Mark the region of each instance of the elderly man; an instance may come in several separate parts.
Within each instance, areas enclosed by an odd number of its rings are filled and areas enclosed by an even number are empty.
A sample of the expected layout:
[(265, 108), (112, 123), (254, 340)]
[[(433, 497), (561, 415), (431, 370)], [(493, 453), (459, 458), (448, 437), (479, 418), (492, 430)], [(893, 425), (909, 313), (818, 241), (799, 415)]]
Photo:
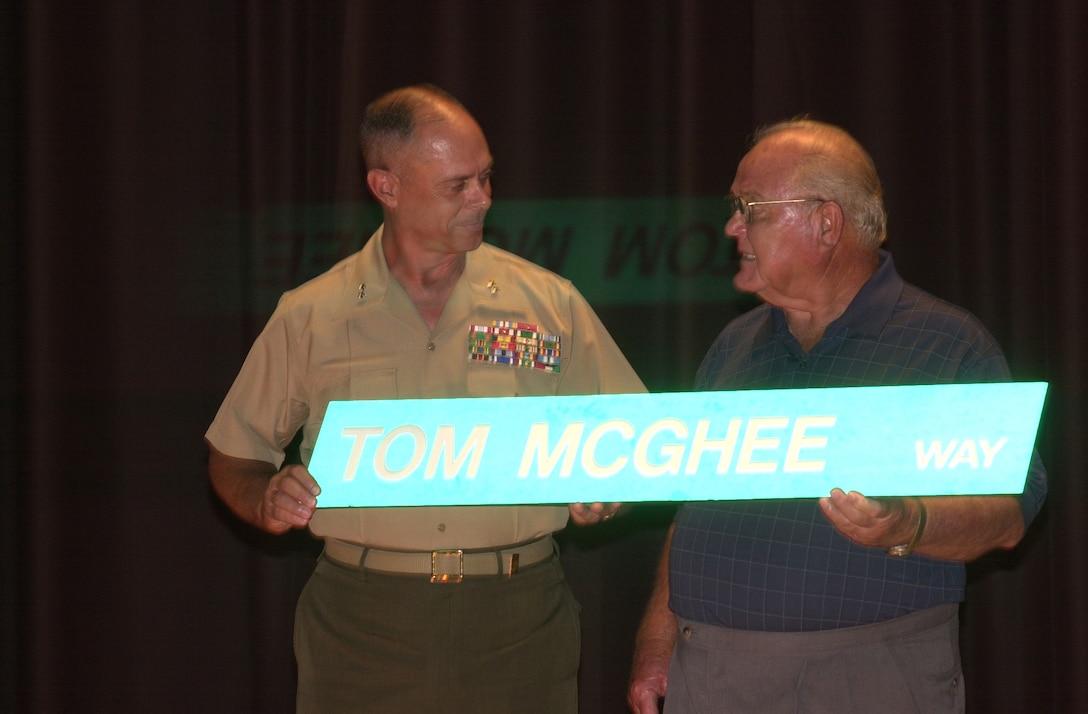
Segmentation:
[[(480, 126), (458, 101), (437, 87), (422, 85), (395, 90), (368, 106), (360, 135), (369, 188), (383, 208), (384, 223), (362, 249), (317, 278), (285, 294), (253, 347), (207, 434), (210, 478), (217, 493), (243, 520), (274, 534), (307, 527), (326, 542), (324, 552), (297, 605), (295, 628), (299, 712), (576, 712), (579, 648), (579, 612), (559, 566), (552, 534), (572, 519), (581, 525), (611, 517), (618, 505), (316, 509), (321, 489), (304, 465), (283, 465), (284, 449), (301, 428), (303, 461), (307, 463), (330, 400), (589, 394), (645, 391), (642, 384), (585, 300), (566, 279), (482, 242), (484, 219), (491, 205), (492, 157)], [(510, 350), (491, 349), (509, 323), (519, 323), (527, 341)], [(495, 340), (470, 340), (480, 332), (496, 334)]]
[[(1046, 474), (1036, 458), (1021, 496), (870, 499), (836, 489), (823, 499), (683, 504), (676, 515), (652, 599), (638, 635), (628, 702), (639, 713), (657, 712), (661, 696), (667, 713), (712, 712), (961, 712), (965, 701), (958, 649), (958, 605), (964, 597), (965, 563), (992, 549), (1015, 547), (1045, 499)], [(842, 129), (810, 120), (795, 120), (765, 128), (740, 163), (731, 190), (726, 234), (737, 241), (741, 264), (734, 285), (766, 303), (731, 322), (711, 346), (696, 376), (697, 390), (764, 389), (1007, 381), (1010, 373), (1000, 348), (975, 317), (902, 281), (888, 252), (881, 249), (886, 225), (881, 186), (870, 156)]]

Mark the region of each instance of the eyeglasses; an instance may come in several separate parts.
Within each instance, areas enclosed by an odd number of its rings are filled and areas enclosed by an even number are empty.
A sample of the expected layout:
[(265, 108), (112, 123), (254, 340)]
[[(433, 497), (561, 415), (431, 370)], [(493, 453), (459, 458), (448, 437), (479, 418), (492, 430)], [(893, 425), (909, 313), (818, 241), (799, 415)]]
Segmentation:
[(824, 199), (814, 198), (789, 199), (779, 200), (755, 201), (748, 201), (742, 197), (731, 194), (727, 194), (725, 198), (727, 210), (730, 217), (739, 211), (746, 224), (752, 222), (752, 207), (760, 205), (779, 204), (809, 202), (824, 202)]

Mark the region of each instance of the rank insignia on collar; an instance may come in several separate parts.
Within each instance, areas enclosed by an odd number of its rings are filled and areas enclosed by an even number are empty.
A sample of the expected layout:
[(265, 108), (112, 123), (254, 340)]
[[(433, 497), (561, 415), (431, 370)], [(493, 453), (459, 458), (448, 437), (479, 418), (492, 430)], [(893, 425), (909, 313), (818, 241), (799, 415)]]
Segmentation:
[(471, 325), (469, 332), (469, 360), (538, 369), (557, 373), (560, 369), (560, 336), (544, 333), (535, 325), (510, 321), (496, 320), (490, 326), (480, 325)]

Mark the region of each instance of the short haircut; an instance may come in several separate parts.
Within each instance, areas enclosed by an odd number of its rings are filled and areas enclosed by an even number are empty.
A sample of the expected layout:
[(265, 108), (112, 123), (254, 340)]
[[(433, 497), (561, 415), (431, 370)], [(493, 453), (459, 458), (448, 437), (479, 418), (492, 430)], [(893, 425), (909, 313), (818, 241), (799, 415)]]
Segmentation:
[(757, 130), (753, 138), (753, 146), (772, 136), (788, 133), (796, 133), (804, 139), (805, 149), (792, 178), (794, 188), (814, 197), (839, 203), (847, 220), (854, 229), (862, 246), (874, 250), (884, 242), (887, 232), (887, 215), (883, 198), (883, 189), (872, 158), (856, 139), (840, 127), (804, 117), (776, 123)]
[(429, 84), (419, 84), (390, 91), (367, 106), (360, 128), (360, 145), (366, 169), (389, 169), (392, 155), (411, 141), (416, 127), (421, 123), (441, 120), (449, 117), (450, 107), (464, 109), (463, 105), (453, 96), (439, 87)]

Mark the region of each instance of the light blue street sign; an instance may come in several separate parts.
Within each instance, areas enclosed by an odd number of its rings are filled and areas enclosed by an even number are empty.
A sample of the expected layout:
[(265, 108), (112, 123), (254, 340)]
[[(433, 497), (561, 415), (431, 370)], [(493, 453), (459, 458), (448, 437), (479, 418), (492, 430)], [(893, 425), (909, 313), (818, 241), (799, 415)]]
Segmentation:
[(1047, 387), (1045, 382), (618, 395), (330, 402), (309, 467), (321, 486), (320, 507), (349, 507), (726, 500), (822, 497), (836, 487), (870, 496), (1019, 494), (1023, 490)]

